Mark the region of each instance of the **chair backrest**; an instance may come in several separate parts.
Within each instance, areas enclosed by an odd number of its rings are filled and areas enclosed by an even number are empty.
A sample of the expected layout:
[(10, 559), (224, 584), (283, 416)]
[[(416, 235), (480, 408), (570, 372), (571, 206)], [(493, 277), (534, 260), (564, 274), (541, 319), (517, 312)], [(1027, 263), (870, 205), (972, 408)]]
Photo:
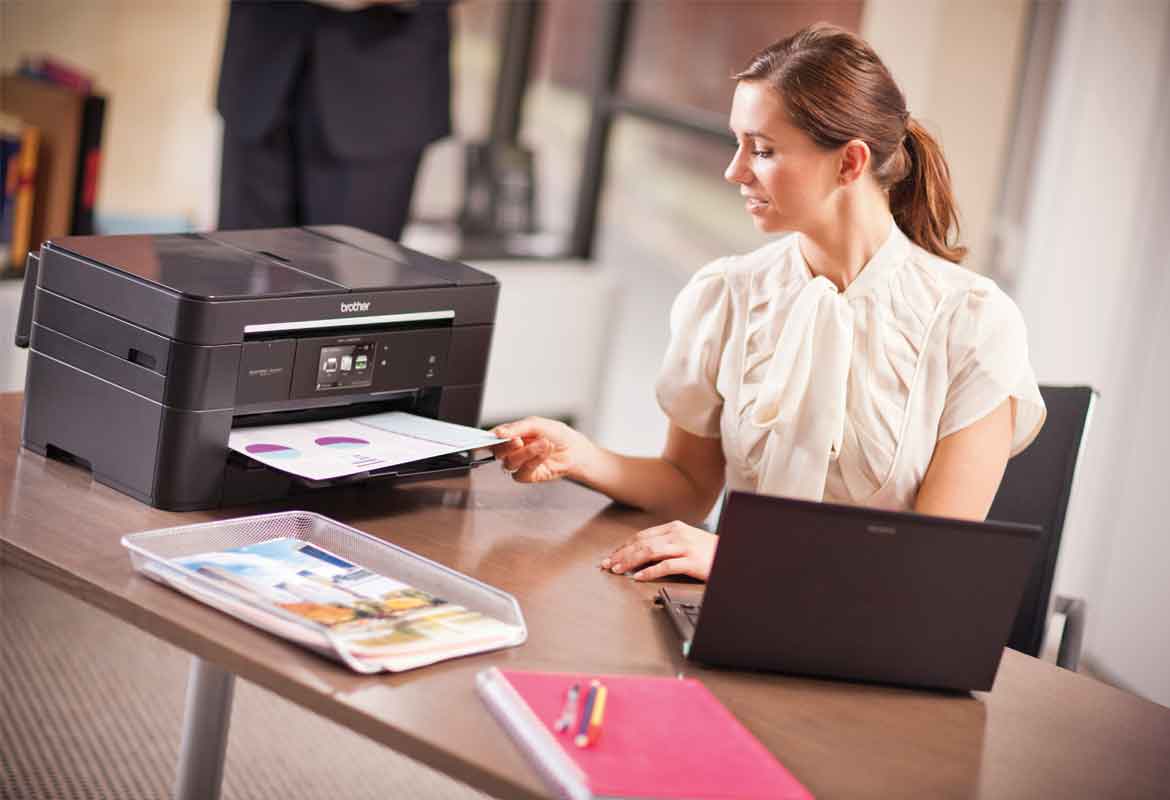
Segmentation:
[(1044, 542), (1039, 560), (1027, 585), (1008, 645), (1014, 649), (1035, 656), (1039, 654), (1045, 635), (1052, 585), (1073, 478), (1096, 394), (1092, 388), (1086, 386), (1064, 387), (1042, 386), (1041, 390), (1047, 409), (1047, 418), (1038, 436), (1026, 450), (1008, 462), (1003, 480), (987, 518), (994, 520), (1037, 524), (1044, 527)]

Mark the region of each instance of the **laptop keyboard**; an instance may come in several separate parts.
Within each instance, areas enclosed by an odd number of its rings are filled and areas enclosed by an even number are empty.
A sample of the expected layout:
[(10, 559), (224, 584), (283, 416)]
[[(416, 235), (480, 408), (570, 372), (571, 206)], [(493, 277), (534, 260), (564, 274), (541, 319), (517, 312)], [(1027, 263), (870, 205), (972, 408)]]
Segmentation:
[[(656, 605), (664, 606), (668, 610), (670, 619), (674, 625), (683, 641), (683, 651), (685, 656), (689, 648), (690, 642), (694, 637), (702, 603), (692, 603), (683, 601), (680, 597), (674, 596), (664, 588), (659, 590), (654, 599)], [(701, 599), (702, 595), (695, 592), (683, 595), (689, 599)]]

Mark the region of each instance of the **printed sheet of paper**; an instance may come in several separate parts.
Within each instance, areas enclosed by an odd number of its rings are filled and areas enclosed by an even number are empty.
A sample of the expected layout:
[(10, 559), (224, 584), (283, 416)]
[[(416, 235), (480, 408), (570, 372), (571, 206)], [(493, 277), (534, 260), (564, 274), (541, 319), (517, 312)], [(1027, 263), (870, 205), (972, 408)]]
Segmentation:
[(228, 447), (273, 468), (313, 480), (325, 480), (493, 445), (505, 441), (479, 429), (439, 421), (403, 412), (390, 412), (353, 418), (297, 424), (262, 426), (233, 430), (229, 437)]

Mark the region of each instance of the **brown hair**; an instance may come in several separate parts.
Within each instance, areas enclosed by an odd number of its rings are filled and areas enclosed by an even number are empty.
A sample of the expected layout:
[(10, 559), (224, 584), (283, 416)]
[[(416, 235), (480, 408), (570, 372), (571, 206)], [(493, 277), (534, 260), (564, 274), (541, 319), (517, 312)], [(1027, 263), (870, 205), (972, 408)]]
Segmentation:
[[(889, 192), (890, 208), (896, 222), (912, 241), (933, 254), (959, 264), (968, 250), (957, 243), (959, 224), (948, 169), (939, 143), (907, 112), (904, 97), (884, 64), (864, 39), (828, 23), (816, 23), (756, 53), (746, 68), (732, 76), (737, 80), (765, 80), (780, 93), (792, 122), (823, 148), (837, 148), (856, 138), (866, 143), (872, 154), (872, 171), (879, 184)], [(949, 242), (953, 229), (955, 244)]]

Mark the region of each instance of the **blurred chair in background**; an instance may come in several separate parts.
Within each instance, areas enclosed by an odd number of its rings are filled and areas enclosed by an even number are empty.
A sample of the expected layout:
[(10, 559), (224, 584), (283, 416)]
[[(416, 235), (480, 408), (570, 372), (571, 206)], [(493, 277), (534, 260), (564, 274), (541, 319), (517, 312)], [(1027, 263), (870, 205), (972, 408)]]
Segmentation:
[(1040, 386), (1048, 417), (1036, 440), (1022, 453), (1010, 460), (989, 514), (989, 519), (1042, 525), (1044, 529), (1041, 555), (1028, 582), (1008, 644), (1011, 648), (1038, 657), (1044, 642), (1050, 609), (1066, 617), (1057, 659), (1058, 665), (1074, 671), (1078, 668), (1085, 621), (1085, 604), (1082, 599), (1060, 596), (1050, 597), (1066, 513), (1077, 465), (1097, 394), (1090, 386), (1065, 387)]

